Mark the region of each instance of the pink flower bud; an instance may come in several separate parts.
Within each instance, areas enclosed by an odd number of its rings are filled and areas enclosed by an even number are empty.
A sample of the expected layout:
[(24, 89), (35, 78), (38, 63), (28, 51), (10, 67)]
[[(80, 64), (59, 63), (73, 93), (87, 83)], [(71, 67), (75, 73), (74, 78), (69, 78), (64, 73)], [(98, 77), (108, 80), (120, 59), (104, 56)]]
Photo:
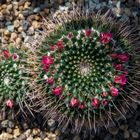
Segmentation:
[(121, 76), (116, 76), (115, 78), (115, 82), (118, 83), (118, 84), (123, 86), (124, 85), (125, 85), (127, 80), (126, 79), (126, 75), (119, 75)]
[(103, 98), (107, 97), (108, 93), (107, 95), (107, 92), (103, 92), (102, 95)]
[(112, 38), (112, 34), (110, 33), (100, 33), (100, 41), (102, 44), (106, 44), (110, 43), (110, 42)]
[(53, 89), (53, 93), (57, 96), (61, 95), (62, 93), (62, 87), (55, 87), (57, 88)]
[(7, 60), (10, 56), (10, 52), (7, 50), (3, 50), (2, 53), (2, 54)]
[(118, 95), (118, 89), (116, 87), (112, 86), (111, 89), (111, 94), (113, 97), (117, 97)]
[(123, 68), (122, 64), (118, 64), (115, 66), (117, 70), (123, 70)]
[(90, 37), (92, 33), (92, 30), (91, 29), (87, 29), (86, 31), (85, 29), (85, 35), (88, 37)]
[(72, 97), (70, 103), (72, 107), (75, 107), (79, 105), (79, 100), (77, 98), (73, 97), (73, 99)]
[(94, 98), (92, 101), (92, 106), (96, 108), (99, 107), (99, 99), (98, 98)]
[(54, 58), (50, 56), (43, 56), (42, 62), (44, 66), (45, 65), (49, 66), (52, 65), (54, 62)]
[(85, 109), (86, 107), (85, 103), (81, 103), (79, 107), (81, 110)]
[(13, 57), (14, 60), (18, 59), (19, 56), (16, 54), (14, 54)]
[(57, 43), (57, 45), (60, 50), (64, 50), (64, 42), (61, 40), (60, 39)]
[(6, 101), (6, 106), (10, 108), (12, 108), (14, 103), (13, 100), (9, 99)]
[(68, 37), (70, 40), (73, 36), (74, 35), (70, 32), (68, 35)]
[(129, 56), (128, 53), (122, 53), (124, 54), (120, 54), (118, 57), (121, 62), (127, 62), (129, 60)]
[(103, 101), (102, 99), (102, 105), (105, 106), (108, 104), (108, 101), (104, 99)]

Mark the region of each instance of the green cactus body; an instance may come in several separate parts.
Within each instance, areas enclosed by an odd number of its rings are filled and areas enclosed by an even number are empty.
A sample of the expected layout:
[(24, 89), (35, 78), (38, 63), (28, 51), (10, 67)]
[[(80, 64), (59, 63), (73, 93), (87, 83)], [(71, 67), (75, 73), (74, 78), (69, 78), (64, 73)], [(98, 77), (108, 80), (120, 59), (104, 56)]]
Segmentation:
[[(39, 67), (38, 72), (38, 79), (35, 84), (41, 89), (41, 93), (39, 93), (43, 98), (41, 111), (44, 109), (45, 115), (48, 119), (50, 117), (57, 120), (59, 124), (63, 123), (63, 130), (67, 127), (69, 123), (74, 124), (74, 130), (80, 131), (83, 126), (87, 126), (88, 128), (96, 130), (96, 126), (101, 125), (105, 125), (109, 122), (113, 122), (113, 120), (119, 116), (125, 117), (125, 111), (126, 109), (132, 101), (137, 102), (136, 100), (131, 99), (131, 89), (134, 89), (133, 82), (135, 75), (131, 68), (136, 64), (134, 44), (130, 43), (130, 38), (132, 34), (127, 35), (127, 31), (121, 32), (123, 25), (118, 30), (118, 25), (122, 24), (115, 22), (109, 17), (103, 17), (101, 14), (99, 17), (91, 16), (82, 16), (74, 13), (70, 16), (64, 14), (60, 19), (60, 21), (66, 20), (63, 25), (61, 22), (57, 23), (54, 22), (55, 28), (49, 35), (39, 49), (38, 58)], [(74, 20), (73, 14), (78, 18)], [(70, 22), (68, 17), (71, 17)], [(47, 22), (48, 27), (49, 29), (49, 25)]]
[[(15, 49), (6, 49), (1, 51), (0, 72), (0, 97), (2, 102), (0, 103), (4, 106), (6, 105), (11, 108), (15, 105), (19, 103), (22, 103), (26, 101), (27, 95), (31, 90), (30, 81), (31, 83), (32, 76), (31, 72), (29, 68), (31, 68), (29, 64), (28, 63), (28, 59), (27, 55), (20, 51)], [(9, 104), (8, 104), (10, 101), (10, 107)]]

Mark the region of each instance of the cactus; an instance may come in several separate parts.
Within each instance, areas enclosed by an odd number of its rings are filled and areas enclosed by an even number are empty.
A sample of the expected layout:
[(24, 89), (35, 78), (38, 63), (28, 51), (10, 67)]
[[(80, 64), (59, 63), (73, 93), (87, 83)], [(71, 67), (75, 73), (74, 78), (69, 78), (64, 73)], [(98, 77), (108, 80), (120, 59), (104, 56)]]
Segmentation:
[(33, 76), (33, 66), (31, 65), (29, 60), (31, 55), (27, 54), (27, 52), (19, 50), (20, 49), (15, 49), (11, 47), (10, 47), (6, 49), (1, 49), (0, 62), (0, 96), (1, 100), (0, 104), (5, 108), (6, 107), (11, 109), (15, 107), (17, 105), (19, 105), (21, 110), (24, 112), (25, 103), (28, 107), (28, 104), (26, 104), (27, 100), (27, 94), (28, 94), (32, 91), (32, 87), (31, 83), (34, 77)]
[(103, 15), (99, 11), (96, 15), (89, 13), (75, 10), (68, 13), (63, 14), (46, 22), (46, 27), (48, 30), (47, 35), (41, 47), (38, 48), (38, 75), (36, 83), (36, 88), (39, 90), (38, 95), (40, 111), (44, 112), (46, 118), (51, 118), (56, 119), (63, 130), (71, 123), (75, 132), (80, 132), (81, 128), (85, 127), (91, 130), (94, 128), (95, 132), (99, 126), (104, 126), (107, 128), (109, 123), (115, 123), (114, 120), (117, 120), (121, 116), (125, 118), (126, 111), (131, 109), (132, 102), (139, 103), (139, 89), (138, 85), (139, 81), (138, 77), (139, 75), (139, 55), (139, 46), (138, 48), (139, 39), (132, 27), (122, 23), (120, 23), (111, 16), (109, 11)]

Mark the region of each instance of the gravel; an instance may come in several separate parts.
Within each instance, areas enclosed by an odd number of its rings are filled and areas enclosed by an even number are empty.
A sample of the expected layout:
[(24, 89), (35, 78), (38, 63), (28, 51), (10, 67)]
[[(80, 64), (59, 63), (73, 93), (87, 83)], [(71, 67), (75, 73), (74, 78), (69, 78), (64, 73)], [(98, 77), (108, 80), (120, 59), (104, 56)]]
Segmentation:
[[(46, 125), (43, 127), (43, 121), (40, 115), (35, 119), (31, 119), (32, 122), (22, 119), (13, 120), (11, 116), (6, 116), (0, 113), (0, 140), (9, 140), (7, 139), (16, 140), (25, 140), (23, 139), (32, 140), (51, 140), (49, 139), (56, 140), (83, 140), (81, 139), (87, 140), (91, 139), (111, 140), (115, 137), (116, 140), (125, 139), (140, 139), (140, 106), (135, 106), (136, 111), (133, 115), (127, 114), (127, 120), (120, 121), (120, 125), (109, 129), (109, 131), (104, 129), (100, 130), (100, 132), (95, 135), (91, 136), (88, 132), (84, 130), (78, 135), (73, 135), (69, 127), (64, 133), (57, 129), (57, 123), (53, 120), (48, 120)], [(72, 7), (71, 0), (51, 0), (49, 3), (49, 0), (45, 0), (45, 2), (41, 1), (33, 0), (32, 2), (27, 0), (7, 0), (7, 3), (5, 4), (6, 0), (0, 0), (1, 5), (0, 6), (0, 34), (3, 33), (3, 39), (0, 35), (0, 41), (2, 38), (2, 43), (6, 46), (11, 43), (16, 43), (16, 45), (20, 45), (24, 42), (28, 42), (33, 40), (34, 38), (38, 38), (38, 31), (43, 29), (41, 25), (42, 21), (42, 16), (46, 17), (57, 10), (57, 11), (61, 12), (68, 9)], [(139, 27), (139, 31), (140, 29), (140, 0), (120, 0), (122, 1), (114, 0), (77, 0), (77, 4), (82, 5), (84, 4), (85, 7), (96, 10), (107, 8), (111, 8), (120, 21), (128, 21), (131, 23), (135, 23), (135, 25)], [(138, 34), (140, 35), (140, 30)]]

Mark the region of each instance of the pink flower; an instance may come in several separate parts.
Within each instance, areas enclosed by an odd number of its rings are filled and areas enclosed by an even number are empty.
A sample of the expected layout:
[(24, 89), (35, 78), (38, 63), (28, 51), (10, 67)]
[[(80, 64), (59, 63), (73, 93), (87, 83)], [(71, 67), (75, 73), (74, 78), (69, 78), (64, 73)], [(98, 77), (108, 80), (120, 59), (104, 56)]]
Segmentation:
[(50, 49), (51, 51), (55, 51), (56, 49), (56, 45), (50, 45)]
[(71, 98), (70, 105), (73, 107), (75, 107), (79, 105), (79, 101), (76, 97), (72, 97), (74, 98)]
[(53, 93), (57, 96), (61, 95), (62, 91), (62, 87), (55, 87), (57, 88), (53, 89)]
[(110, 33), (100, 33), (100, 41), (102, 44), (106, 44), (110, 43), (110, 42), (112, 38), (112, 34)]
[(70, 32), (68, 35), (68, 37), (70, 40), (73, 36), (74, 35)]
[(57, 43), (57, 45), (60, 50), (64, 50), (64, 42), (61, 40), (60, 39)]
[(7, 60), (10, 56), (10, 52), (7, 50), (3, 50), (2, 53), (3, 55)]
[(6, 106), (10, 108), (12, 108), (14, 104), (13, 100), (9, 99), (6, 101)]
[(116, 53), (112, 53), (111, 56), (111, 58), (115, 58), (113, 59), (118, 58), (118, 54)]
[(107, 92), (103, 92), (102, 95), (103, 98), (107, 97)]
[(124, 86), (125, 85), (127, 80), (126, 79), (126, 75), (119, 75), (121, 76), (116, 76), (115, 78), (115, 82), (119, 84), (120, 85)]
[(116, 87), (112, 86), (111, 89), (111, 94), (113, 97), (117, 97), (118, 95), (118, 89)]
[(55, 78), (51, 77), (47, 79), (47, 83), (49, 84), (53, 84), (54, 83), (54, 79)]
[(13, 58), (14, 60), (18, 59), (19, 56), (17, 54), (13, 54)]
[(92, 33), (92, 30), (91, 29), (87, 29), (86, 31), (85, 29), (85, 35), (88, 37), (90, 37)]
[(103, 101), (101, 102), (103, 106), (106, 106), (108, 103), (108, 101), (104, 99), (105, 100), (101, 100)]
[(94, 98), (92, 101), (92, 106), (96, 108), (99, 106), (99, 99), (98, 98)]
[(124, 54), (120, 54), (118, 57), (118, 59), (122, 62), (127, 62), (129, 58), (129, 57), (128, 53), (122, 53)]
[(49, 66), (52, 65), (54, 62), (54, 58), (50, 56), (43, 56), (42, 62), (44, 66), (45, 65)]
[(81, 110), (85, 109), (86, 107), (85, 103), (81, 103), (79, 107)]
[(119, 70), (123, 70), (123, 68), (122, 64), (118, 64), (114, 66), (117, 68), (115, 69)]

